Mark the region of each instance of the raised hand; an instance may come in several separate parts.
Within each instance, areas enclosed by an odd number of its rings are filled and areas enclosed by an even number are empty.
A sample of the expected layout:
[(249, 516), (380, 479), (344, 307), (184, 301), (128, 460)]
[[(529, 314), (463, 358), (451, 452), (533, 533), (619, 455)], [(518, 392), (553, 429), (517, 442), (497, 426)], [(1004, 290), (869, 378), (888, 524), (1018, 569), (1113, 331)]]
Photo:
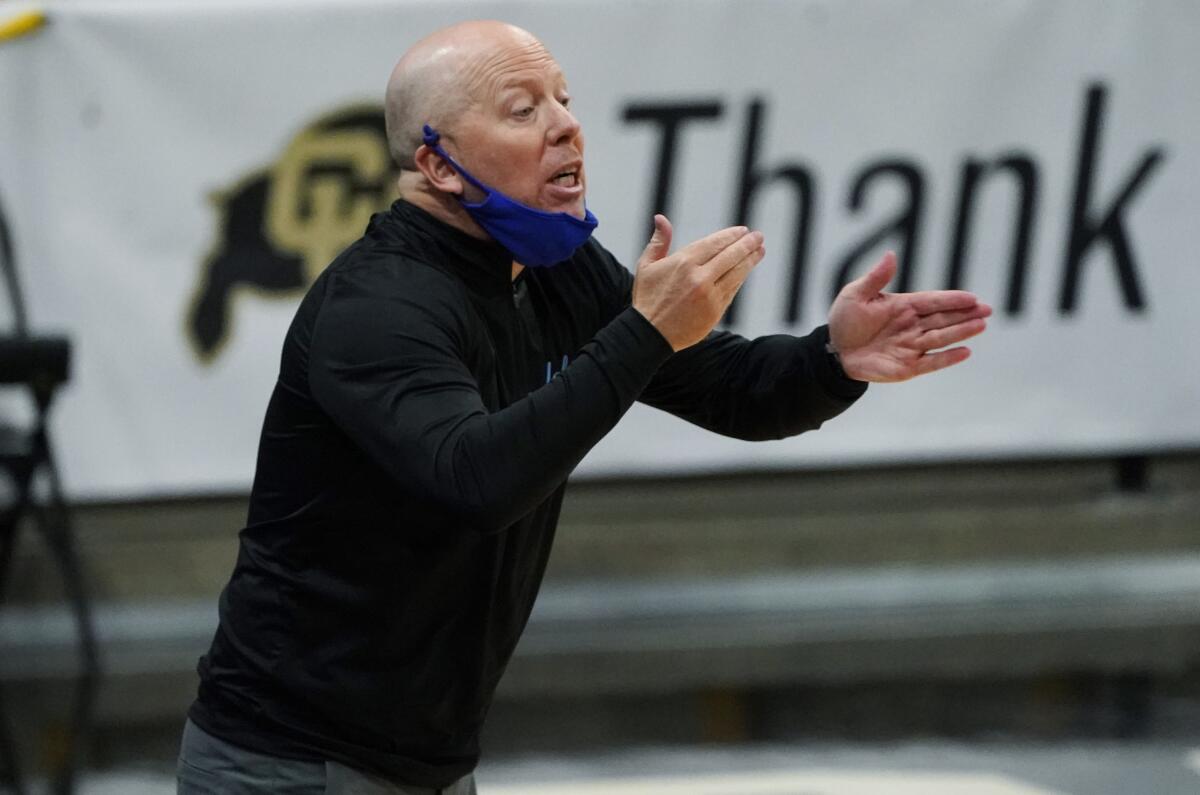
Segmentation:
[(896, 254), (889, 252), (866, 274), (842, 288), (829, 311), (830, 341), (838, 353), (847, 376), (856, 380), (876, 382), (903, 381), (962, 362), (971, 354), (969, 348), (961, 346), (939, 351), (983, 332), (992, 309), (971, 293), (956, 290), (890, 294), (881, 292), (897, 271)]
[(633, 289), (632, 305), (654, 325), (676, 352), (700, 341), (712, 330), (752, 269), (765, 255), (762, 233), (742, 227), (731, 227), (711, 234), (692, 243), (673, 254), (669, 254), (672, 232), (670, 221), (663, 215), (654, 215), (655, 230), (638, 263)]

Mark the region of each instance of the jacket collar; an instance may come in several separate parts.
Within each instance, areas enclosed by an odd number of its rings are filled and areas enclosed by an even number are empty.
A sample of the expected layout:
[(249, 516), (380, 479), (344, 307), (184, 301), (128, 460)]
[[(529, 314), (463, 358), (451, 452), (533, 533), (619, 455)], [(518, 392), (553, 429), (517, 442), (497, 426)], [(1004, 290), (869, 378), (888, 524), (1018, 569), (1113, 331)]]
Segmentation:
[(483, 293), (508, 292), (512, 287), (511, 271), (513, 258), (510, 252), (494, 240), (477, 238), (438, 219), (426, 211), (403, 199), (397, 199), (386, 214), (380, 216), (380, 230), (387, 239), (396, 242), (416, 243), (435, 259), (433, 264), (444, 267), (458, 275), (471, 288)]

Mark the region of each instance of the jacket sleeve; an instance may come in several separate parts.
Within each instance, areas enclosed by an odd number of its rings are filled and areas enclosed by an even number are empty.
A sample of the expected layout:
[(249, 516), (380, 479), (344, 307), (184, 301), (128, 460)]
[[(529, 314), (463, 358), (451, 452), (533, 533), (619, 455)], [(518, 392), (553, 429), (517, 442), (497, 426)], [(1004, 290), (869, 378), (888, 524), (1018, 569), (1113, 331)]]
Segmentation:
[[(828, 339), (828, 326), (820, 326), (807, 336), (773, 335), (750, 340), (726, 331), (713, 331), (702, 341), (673, 355), (660, 367), (638, 400), (725, 436), (753, 441), (784, 438), (817, 428), (849, 407), (865, 392), (868, 384), (850, 379), (837, 371), (824, 347)], [(631, 305), (633, 275), (602, 247), (599, 252), (605, 259), (617, 308)]]
[(836, 370), (824, 346), (828, 339), (828, 328), (822, 325), (807, 336), (772, 335), (750, 340), (725, 331), (714, 331), (698, 344), (673, 354), (654, 376), (640, 400), (714, 432), (745, 440), (781, 439), (817, 428), (852, 405), (866, 390), (867, 384), (846, 378)]
[(308, 382), (314, 400), (336, 424), (404, 489), (460, 515), (483, 531), (501, 530), (525, 515), (562, 483), (587, 452), (615, 425), (672, 350), (663, 338), (636, 310), (624, 310), (597, 332), (560, 376), (500, 411), (488, 412), (467, 362), (472, 314), (465, 296), (442, 275), (418, 265), (426, 271), (416, 289), (379, 290), (379, 285), (346, 273), (332, 278), (313, 328), (308, 357)]

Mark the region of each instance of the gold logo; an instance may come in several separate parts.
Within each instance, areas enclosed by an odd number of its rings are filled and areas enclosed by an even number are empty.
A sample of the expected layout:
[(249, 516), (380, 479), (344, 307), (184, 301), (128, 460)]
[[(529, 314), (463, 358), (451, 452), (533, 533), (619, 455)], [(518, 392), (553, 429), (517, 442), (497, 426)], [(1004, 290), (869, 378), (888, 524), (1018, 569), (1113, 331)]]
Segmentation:
[(265, 298), (294, 298), (302, 293), (338, 253), (363, 234), (371, 214), (387, 208), (395, 197), (395, 169), (388, 152), (382, 107), (378, 105), (353, 105), (325, 115), (297, 134), (274, 164), (248, 174), (230, 188), (211, 197), (220, 219), (218, 239), (203, 263), (198, 284), (186, 320), (187, 335), (199, 359), (211, 363), (220, 352), (232, 331), (235, 297), (247, 292)]

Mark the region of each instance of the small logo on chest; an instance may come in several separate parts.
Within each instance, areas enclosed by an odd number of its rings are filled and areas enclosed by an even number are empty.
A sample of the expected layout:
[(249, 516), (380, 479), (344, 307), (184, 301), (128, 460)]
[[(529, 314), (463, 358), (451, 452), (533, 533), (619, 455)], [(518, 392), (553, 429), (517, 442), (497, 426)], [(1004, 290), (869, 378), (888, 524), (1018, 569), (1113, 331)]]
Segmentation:
[(569, 358), (567, 355), (563, 355), (558, 371), (553, 371), (553, 364), (551, 361), (547, 361), (545, 367), (545, 383), (549, 383), (555, 377), (557, 377), (562, 374), (569, 362)]

